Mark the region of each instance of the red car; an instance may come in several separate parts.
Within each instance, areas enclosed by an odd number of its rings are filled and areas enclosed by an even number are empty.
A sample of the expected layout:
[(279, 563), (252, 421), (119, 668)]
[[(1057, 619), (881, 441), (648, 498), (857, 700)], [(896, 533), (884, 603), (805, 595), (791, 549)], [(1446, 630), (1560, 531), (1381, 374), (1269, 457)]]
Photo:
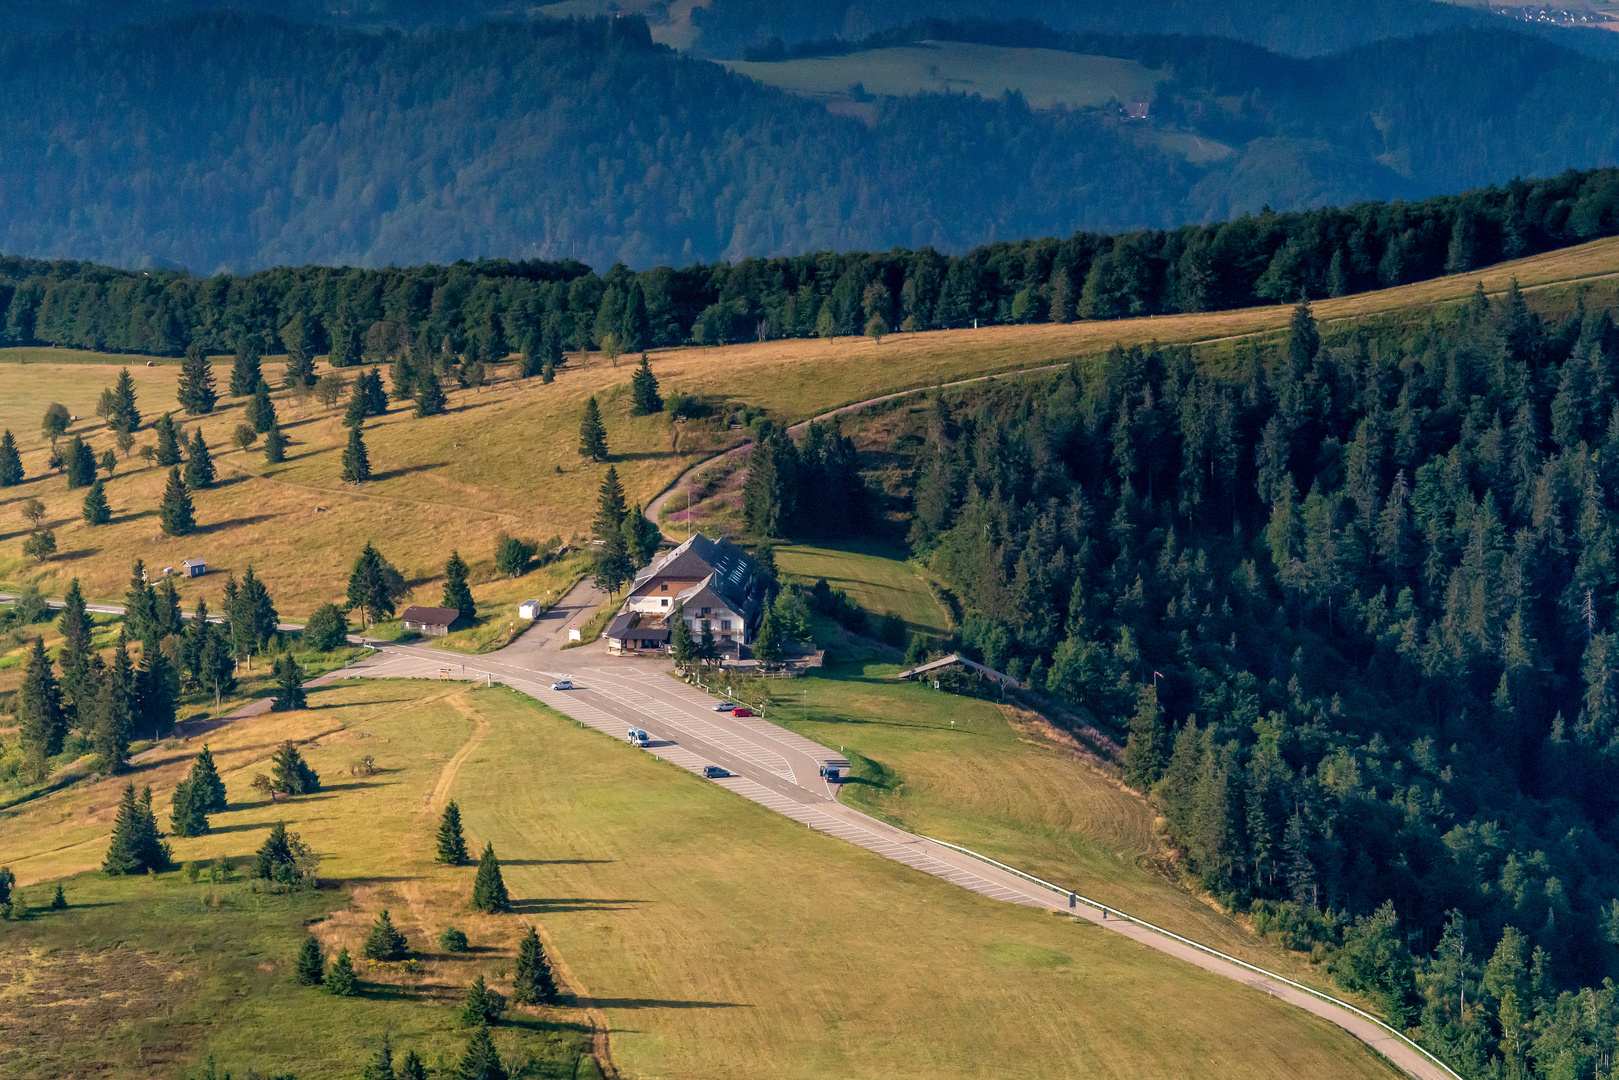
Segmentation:
[(739, 707), (731, 711), (732, 716), (740, 718), (756, 716), (752, 710), (745, 707)]

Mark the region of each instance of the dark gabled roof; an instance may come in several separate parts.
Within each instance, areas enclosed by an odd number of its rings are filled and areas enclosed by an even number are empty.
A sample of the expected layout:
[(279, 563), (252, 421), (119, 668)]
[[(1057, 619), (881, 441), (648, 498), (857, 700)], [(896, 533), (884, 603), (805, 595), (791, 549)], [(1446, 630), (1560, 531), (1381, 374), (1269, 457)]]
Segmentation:
[(406, 609), (401, 616), (402, 621), (418, 623), (426, 625), (438, 625), (449, 626), (459, 619), (461, 614), (458, 610), (444, 608), (412, 606)]
[(743, 549), (725, 539), (711, 540), (701, 534), (694, 535), (640, 572), (633, 585), (636, 589), (656, 577), (670, 577), (700, 581), (736, 612), (746, 613), (751, 592), (760, 572), (758, 565)]

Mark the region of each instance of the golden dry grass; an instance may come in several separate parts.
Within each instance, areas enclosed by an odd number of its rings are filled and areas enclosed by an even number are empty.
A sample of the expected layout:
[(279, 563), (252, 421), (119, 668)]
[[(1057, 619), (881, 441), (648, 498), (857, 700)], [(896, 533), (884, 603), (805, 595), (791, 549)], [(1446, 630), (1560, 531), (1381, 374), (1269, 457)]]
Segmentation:
[[(134, 557), (158, 569), (198, 555), (216, 569), (241, 571), (251, 561), (267, 580), (283, 614), (296, 618), (341, 595), (352, 557), (371, 540), (418, 585), (412, 602), (438, 603), (442, 562), (456, 549), (474, 566), (475, 595), (493, 601), (492, 619), (508, 619), (515, 600), (535, 590), (492, 581), (493, 540), (500, 530), (540, 538), (587, 533), (604, 465), (584, 465), (576, 452), (578, 419), (586, 396), (600, 397), (615, 462), (632, 503), (649, 501), (691, 464), (747, 436), (709, 421), (672, 425), (665, 418), (628, 416), (629, 363), (575, 357), (551, 386), (511, 380), (508, 365), (490, 388), (452, 391), (450, 414), (417, 422), (403, 406), (367, 425), (366, 434), (376, 480), (357, 489), (341, 483), (342, 413), (280, 390), (276, 396), (284, 427), (294, 441), (288, 463), (266, 467), (259, 452), (232, 450), (227, 436), (242, 419), (241, 399), (227, 400), (214, 415), (197, 420), (218, 457), (222, 486), (196, 496), (200, 533), (177, 541), (160, 536), (155, 516), (165, 474), (131, 460), (108, 485), (115, 523), (93, 530), (79, 522), (81, 493), (68, 491), (61, 476), (41, 476), (48, 449), (37, 428), (46, 404), (58, 400), (83, 419), (76, 426), (99, 452), (112, 437), (91, 414), (101, 389), (117, 376), (104, 357), (65, 350), (0, 350), (0, 389), (0, 424), (18, 435), (30, 481), (0, 496), (0, 584), (37, 577), (45, 591), (59, 595), (72, 575), (83, 578), (88, 596), (110, 600), (122, 594)], [(788, 423), (884, 393), (1093, 357), (1116, 343), (1211, 342), (1279, 331), (1291, 308), (1278, 307), (1105, 322), (937, 331), (883, 339), (796, 340), (653, 352), (652, 362), (664, 390), (703, 394), (714, 401), (758, 405)], [(1317, 317), (1328, 323), (1465, 299), (1478, 282), (1497, 292), (1514, 276), (1528, 289), (1619, 274), (1619, 237), (1465, 274), (1316, 304)], [(45, 501), (61, 554), (39, 569), (19, 555), (25, 529), (15, 505), (29, 496)], [(173, 402), (178, 367), (132, 365), (143, 412), (149, 420)], [(186, 602), (216, 597), (224, 574), (185, 585)], [(264, 368), (272, 383), (279, 380), (280, 366), (271, 360)], [(221, 358), (215, 373), (222, 383), (228, 366)]]

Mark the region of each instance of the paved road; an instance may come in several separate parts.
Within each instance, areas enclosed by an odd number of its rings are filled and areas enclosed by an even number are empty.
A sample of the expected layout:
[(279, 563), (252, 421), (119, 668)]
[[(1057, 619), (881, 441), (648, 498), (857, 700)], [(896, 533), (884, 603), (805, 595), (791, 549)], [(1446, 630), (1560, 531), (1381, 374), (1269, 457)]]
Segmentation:
[[(819, 776), (820, 764), (838, 754), (762, 718), (739, 719), (712, 711), (716, 699), (669, 677), (667, 664), (650, 657), (609, 657), (601, 643), (565, 650), (567, 627), (593, 610), (601, 598), (585, 583), (507, 649), (474, 658), (421, 645), (376, 644), (378, 652), (338, 674), (354, 677), (448, 678), (491, 683), (498, 680), (613, 738), (623, 739), (631, 726), (645, 729), (653, 739), (647, 751), (698, 774), (706, 764), (720, 765), (735, 775), (715, 782), (780, 814), (996, 900), (1050, 910), (1071, 911), (1064, 897), (968, 855), (896, 828), (836, 802), (836, 791)], [(1080, 905), (1072, 913), (1156, 949), (1279, 998), (1336, 1024), (1384, 1055), (1405, 1073), (1421, 1080), (1457, 1079), (1375, 1024), (1346, 1009), (1092, 907)], [(558, 679), (571, 679), (577, 689), (555, 692), (550, 685)]]

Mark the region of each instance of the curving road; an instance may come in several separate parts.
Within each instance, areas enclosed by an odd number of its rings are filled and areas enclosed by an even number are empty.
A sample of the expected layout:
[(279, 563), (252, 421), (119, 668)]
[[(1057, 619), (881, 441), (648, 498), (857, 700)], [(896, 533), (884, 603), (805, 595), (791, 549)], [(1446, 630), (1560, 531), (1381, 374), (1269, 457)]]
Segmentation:
[[(502, 683), (618, 740), (632, 727), (645, 729), (652, 738), (646, 751), (700, 775), (705, 765), (720, 765), (733, 775), (715, 782), (737, 794), (802, 823), (993, 899), (1076, 915), (1161, 952), (1271, 995), (1338, 1025), (1417, 1080), (1457, 1080), (1455, 1075), (1375, 1022), (1347, 1008), (1204, 951), (1095, 906), (1072, 905), (1066, 898), (990, 863), (887, 824), (837, 802), (836, 791), (819, 776), (820, 765), (837, 754), (763, 718), (740, 719), (713, 711), (716, 699), (670, 677), (667, 663), (649, 657), (610, 657), (601, 643), (564, 651), (568, 627), (584, 619), (600, 602), (601, 596), (585, 582), (515, 642), (496, 653), (473, 657), (424, 646), (371, 642), (379, 651), (335, 676), (441, 678)], [(562, 678), (574, 682), (573, 691), (553, 691), (550, 684)]]

